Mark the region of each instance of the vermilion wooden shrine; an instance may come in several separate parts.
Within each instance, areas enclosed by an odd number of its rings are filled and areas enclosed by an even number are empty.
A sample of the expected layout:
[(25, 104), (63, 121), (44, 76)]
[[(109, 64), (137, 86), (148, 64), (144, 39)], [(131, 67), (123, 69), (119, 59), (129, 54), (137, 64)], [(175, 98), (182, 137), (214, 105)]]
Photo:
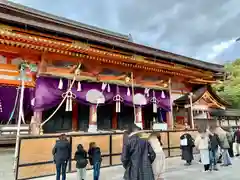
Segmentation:
[[(45, 133), (85, 130), (94, 131), (96, 130), (123, 129), (130, 123), (134, 122), (142, 128), (149, 129), (156, 124), (167, 124), (170, 129), (187, 123), (194, 128), (194, 118), (200, 114), (205, 117), (209, 109), (224, 109), (228, 104), (220, 100), (212, 90), (210, 85), (223, 79), (224, 73), (223, 66), (197, 60), (135, 43), (127, 36), (93, 27), (63, 18), (58, 17), (6, 1), (0, 1), (0, 81), (1, 85), (0, 92), (1, 103), (0, 114), (2, 124), (8, 120), (14, 106), (17, 93), (16, 87), (20, 86), (18, 65), (23, 61), (38, 65), (38, 73), (27, 72), (26, 83), (27, 87), (25, 92), (24, 109), (26, 122), (38, 126), (54, 113), (48, 122), (42, 126)], [(64, 101), (55, 114), (54, 112), (65, 97)], [(201, 91), (200, 95), (196, 94)]]

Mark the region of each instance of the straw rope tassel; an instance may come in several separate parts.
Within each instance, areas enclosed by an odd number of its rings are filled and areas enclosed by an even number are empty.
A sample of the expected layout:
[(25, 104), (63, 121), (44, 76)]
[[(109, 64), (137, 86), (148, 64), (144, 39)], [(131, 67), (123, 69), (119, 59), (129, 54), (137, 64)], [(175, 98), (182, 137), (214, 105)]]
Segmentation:
[(121, 106), (120, 101), (116, 101), (116, 112), (119, 113), (121, 112)]
[(119, 96), (118, 100), (117, 98), (116, 101), (116, 112), (119, 113), (121, 112), (121, 99), (119, 98), (121, 98), (119, 94), (121, 94), (119, 92), (119, 88), (117, 85), (116, 89), (117, 87), (117, 96)]
[(157, 100), (155, 96), (155, 91), (153, 89), (153, 113), (157, 113)]
[(69, 111), (72, 111), (73, 107), (73, 105), (72, 98), (69, 98)]

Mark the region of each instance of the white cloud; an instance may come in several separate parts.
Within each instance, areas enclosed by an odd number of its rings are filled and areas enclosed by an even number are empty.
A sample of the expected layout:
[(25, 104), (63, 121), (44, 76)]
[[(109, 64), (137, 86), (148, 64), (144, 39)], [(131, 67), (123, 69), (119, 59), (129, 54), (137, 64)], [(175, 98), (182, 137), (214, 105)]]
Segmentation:
[(225, 50), (231, 46), (236, 42), (236, 39), (232, 39), (232, 40), (225, 41), (218, 44), (213, 45), (211, 49), (211, 54), (210, 52), (207, 56), (207, 60), (212, 60), (214, 59)]

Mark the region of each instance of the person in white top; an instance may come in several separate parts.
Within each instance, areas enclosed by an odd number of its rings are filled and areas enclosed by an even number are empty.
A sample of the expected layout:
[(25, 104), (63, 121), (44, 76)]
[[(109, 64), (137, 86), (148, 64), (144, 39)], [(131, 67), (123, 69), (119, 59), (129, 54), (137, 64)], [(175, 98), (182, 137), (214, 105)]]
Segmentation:
[(201, 161), (204, 166), (204, 170), (205, 172), (210, 170), (210, 154), (209, 150), (210, 146), (209, 147), (210, 143), (209, 134), (206, 130), (202, 132), (199, 132), (199, 133), (196, 138), (195, 141), (195, 145), (196, 147), (200, 152), (201, 157)]
[(156, 154), (156, 157), (153, 163), (152, 164), (152, 168), (155, 180), (163, 180), (163, 174), (165, 170), (165, 155), (162, 147), (161, 138), (160, 134), (156, 132), (157, 133), (153, 133), (150, 135), (148, 140), (153, 149)]

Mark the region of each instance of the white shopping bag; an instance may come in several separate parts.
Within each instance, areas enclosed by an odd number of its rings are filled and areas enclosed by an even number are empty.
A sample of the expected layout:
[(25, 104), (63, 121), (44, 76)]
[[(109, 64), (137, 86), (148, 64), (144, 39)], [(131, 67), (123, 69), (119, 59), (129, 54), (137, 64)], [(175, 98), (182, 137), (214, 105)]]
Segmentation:
[(180, 145), (183, 146), (187, 146), (188, 145), (188, 141), (187, 138), (182, 139), (180, 141)]

